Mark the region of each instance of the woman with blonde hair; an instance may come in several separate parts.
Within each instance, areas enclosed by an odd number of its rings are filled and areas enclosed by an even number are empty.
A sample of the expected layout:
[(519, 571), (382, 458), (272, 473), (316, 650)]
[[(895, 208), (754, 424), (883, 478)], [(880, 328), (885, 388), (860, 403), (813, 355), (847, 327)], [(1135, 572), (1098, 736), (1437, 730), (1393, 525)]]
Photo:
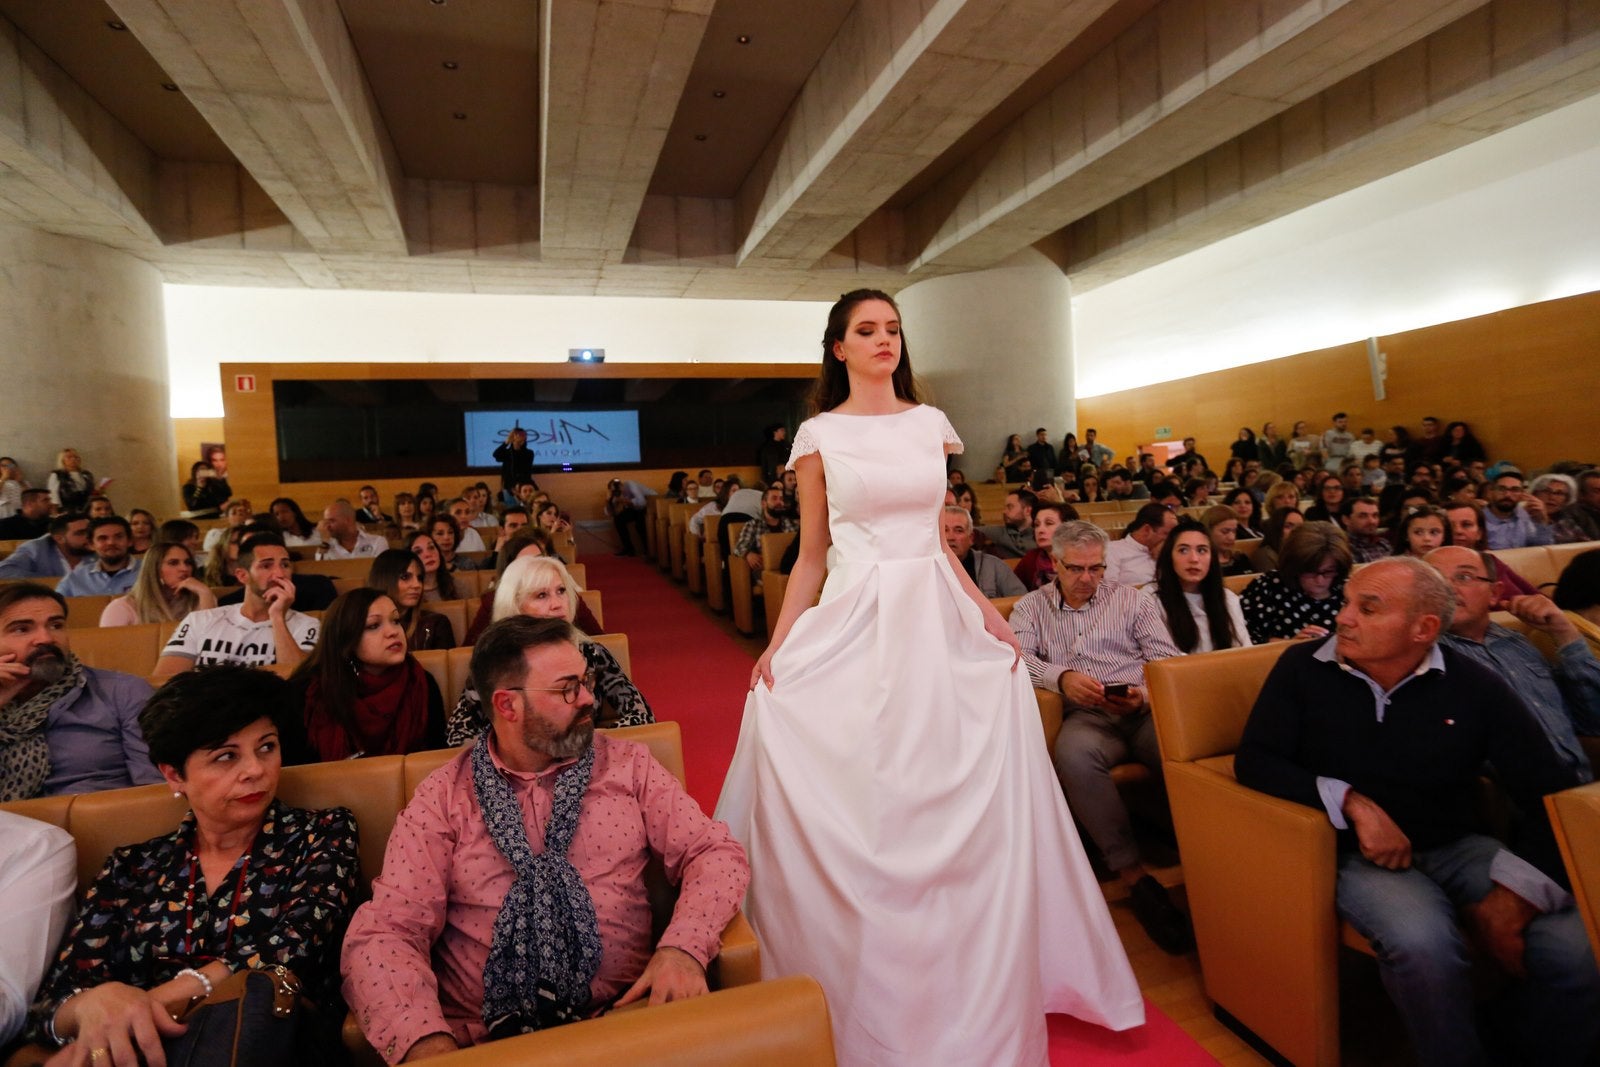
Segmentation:
[(1262, 514), (1270, 515), (1282, 508), (1298, 509), (1300, 497), (1299, 487), (1292, 481), (1282, 480), (1266, 491), (1262, 505)]
[(94, 474), (83, 468), (80, 455), (75, 448), (65, 448), (58, 453), (56, 467), (49, 476), (47, 485), (52, 501), (61, 512), (77, 512), (86, 510), (89, 498), (96, 488)]
[[(493, 615), (495, 622), (518, 614), (538, 618), (559, 618), (575, 625), (580, 589), (558, 556), (522, 555), (509, 564), (495, 588)], [(596, 699), (595, 726), (602, 727), (634, 726), (655, 722), (653, 712), (613, 655), (602, 645), (584, 640), (581, 646), (592, 682), (585, 682)], [(488, 724), (477, 688), (469, 684), (449, 717), (445, 740), (453, 747), (481, 735)]]
[(194, 557), (186, 546), (172, 542), (160, 542), (151, 547), (130, 592), (111, 601), (102, 612), (99, 625), (105, 627), (180, 621), (192, 611), (217, 607), (216, 596), (202, 580), (195, 576), (196, 568)]

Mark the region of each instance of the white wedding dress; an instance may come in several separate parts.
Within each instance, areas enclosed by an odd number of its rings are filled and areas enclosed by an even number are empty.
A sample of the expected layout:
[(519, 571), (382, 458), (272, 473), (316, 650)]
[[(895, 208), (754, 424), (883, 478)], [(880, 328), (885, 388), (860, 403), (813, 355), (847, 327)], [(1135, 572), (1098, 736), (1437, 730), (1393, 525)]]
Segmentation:
[(841, 1066), (987, 1067), (1048, 1063), (1045, 1012), (1061, 1012), (1118, 1030), (1143, 1023), (1143, 1001), (1048, 759), (1026, 668), (1012, 669), (1013, 651), (984, 630), (982, 618), (943, 556), (938, 526), (945, 481), (945, 443), (960, 444), (941, 411), (925, 405), (887, 416), (819, 415), (800, 426), (789, 462), (819, 451), (825, 469), (832, 548), (821, 603), (802, 614), (772, 661), (775, 688), (758, 685), (747, 700), (740, 737), (716, 811), (746, 848), (753, 871), (746, 909), (761, 943), (764, 976), (810, 973), (825, 987)]

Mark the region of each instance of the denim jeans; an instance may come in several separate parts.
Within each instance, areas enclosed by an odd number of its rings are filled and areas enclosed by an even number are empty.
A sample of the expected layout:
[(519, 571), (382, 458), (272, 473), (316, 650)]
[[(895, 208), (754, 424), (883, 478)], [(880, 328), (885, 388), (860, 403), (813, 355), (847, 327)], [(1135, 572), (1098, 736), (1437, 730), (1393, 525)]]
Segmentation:
[[(1340, 858), (1335, 901), (1339, 914), (1373, 942), (1386, 989), (1404, 1021), (1420, 1061), (1429, 1065), (1477, 1065), (1491, 1062), (1477, 1028), (1469, 970), (1472, 953), (1456, 918), (1458, 908), (1482, 899), (1493, 886), (1489, 876), (1491, 861), (1504, 846), (1491, 838), (1472, 834), (1451, 844), (1413, 853), (1411, 868), (1395, 871), (1380, 868), (1354, 851)], [(1493, 1009), (1506, 1012), (1506, 1032), (1514, 1034), (1521, 1063), (1553, 1065), (1583, 1063), (1600, 1037), (1600, 978), (1579, 913), (1571, 906), (1535, 917), (1526, 930), (1526, 980), (1518, 983)]]

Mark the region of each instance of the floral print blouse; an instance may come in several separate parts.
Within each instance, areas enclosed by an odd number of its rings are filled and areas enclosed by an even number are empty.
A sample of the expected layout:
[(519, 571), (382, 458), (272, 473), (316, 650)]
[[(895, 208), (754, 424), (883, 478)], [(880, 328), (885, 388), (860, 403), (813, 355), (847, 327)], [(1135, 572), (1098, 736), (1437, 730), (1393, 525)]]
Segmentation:
[[(588, 666), (595, 676), (595, 696), (599, 706), (594, 725), (607, 728), (634, 726), (652, 723), (656, 720), (644, 697), (628, 678), (615, 658), (605, 647), (596, 643), (585, 641), (580, 644)], [(446, 743), (453, 748), (477, 737), (488, 723), (475, 685), (468, 684), (449, 717), (446, 728)]]
[(43, 1024), (69, 994), (113, 981), (149, 989), (174, 978), (180, 970), (221, 959), (237, 970), (283, 964), (301, 978), (306, 995), (321, 1008), (339, 1006), (339, 952), (344, 930), (354, 907), (359, 875), (357, 821), (348, 809), (301, 810), (273, 801), (253, 845), (221, 883), (209, 889), (193, 858), (194, 815), (189, 813), (175, 833), (114, 850), (88, 892), (33, 1006), (32, 1038), (43, 1038)]

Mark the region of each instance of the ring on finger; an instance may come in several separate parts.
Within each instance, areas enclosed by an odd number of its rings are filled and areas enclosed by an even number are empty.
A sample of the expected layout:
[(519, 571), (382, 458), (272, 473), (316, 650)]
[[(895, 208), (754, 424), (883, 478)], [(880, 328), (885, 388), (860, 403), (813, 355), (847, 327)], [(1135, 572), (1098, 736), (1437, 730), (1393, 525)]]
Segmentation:
[(96, 1063), (103, 1057), (109, 1056), (109, 1049), (101, 1047), (93, 1049), (89, 1052), (89, 1062)]

